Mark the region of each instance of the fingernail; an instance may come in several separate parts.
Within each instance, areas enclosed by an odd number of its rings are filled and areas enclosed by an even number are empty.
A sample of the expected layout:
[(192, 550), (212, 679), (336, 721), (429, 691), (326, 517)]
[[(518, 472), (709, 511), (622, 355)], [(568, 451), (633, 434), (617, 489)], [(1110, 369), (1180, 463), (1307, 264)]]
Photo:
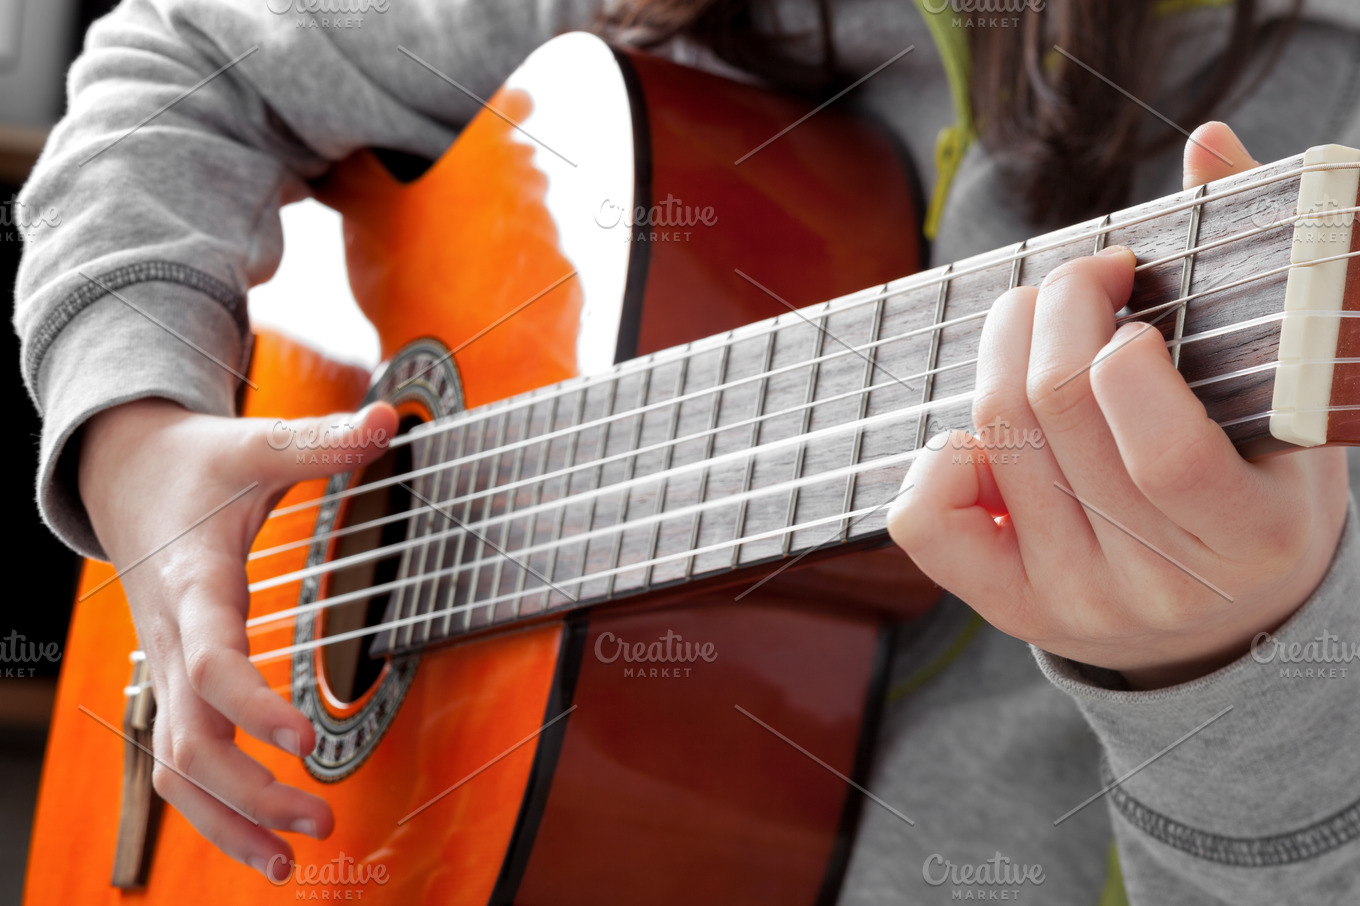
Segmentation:
[(1108, 246), (1097, 253), (1098, 256), (1129, 255), (1134, 254), (1127, 247), (1119, 245)]
[(298, 757), (302, 757), (300, 738), (297, 732), (287, 728), (278, 728), (274, 734), (274, 739), (277, 746)]
[(297, 820), (292, 823), (291, 828), (292, 832), (303, 834), (310, 837), (319, 838), (317, 827), (317, 823), (312, 819), (303, 818)]

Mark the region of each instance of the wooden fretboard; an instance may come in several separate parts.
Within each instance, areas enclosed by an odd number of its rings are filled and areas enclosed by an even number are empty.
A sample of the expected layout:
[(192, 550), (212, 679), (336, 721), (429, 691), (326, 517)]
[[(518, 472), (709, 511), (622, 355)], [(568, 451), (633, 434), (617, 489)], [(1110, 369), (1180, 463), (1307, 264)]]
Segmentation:
[[(1269, 443), (1266, 413), (1270, 407), (1301, 162), (1298, 156), (1227, 180), (839, 299), (489, 405), (417, 429), (410, 440), (416, 469), (406, 541), (386, 552), (401, 559), (396, 579), (388, 584), (385, 622), (397, 625), (374, 636), (374, 654), (416, 649), (472, 631), (744, 570), (754, 582), (786, 559), (847, 544), (883, 541), (887, 509), (918, 446), (942, 429), (972, 429), (971, 393), (983, 316), (999, 295), (1020, 283), (1037, 285), (1058, 264), (1118, 243), (1134, 250), (1141, 265), (1168, 259), (1139, 273), (1129, 309), (1158, 324), (1185, 378), (1236, 444), (1250, 451)], [(748, 275), (778, 293), (779, 274)]]

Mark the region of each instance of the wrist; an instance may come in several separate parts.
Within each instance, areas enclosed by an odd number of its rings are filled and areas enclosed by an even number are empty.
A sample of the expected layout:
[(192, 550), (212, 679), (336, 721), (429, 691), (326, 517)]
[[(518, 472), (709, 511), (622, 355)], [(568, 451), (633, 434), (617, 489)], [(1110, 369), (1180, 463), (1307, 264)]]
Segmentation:
[(1309, 601), (1326, 579), (1336, 558), (1346, 518), (1346, 497), (1341, 497), (1342, 505), (1322, 519), (1314, 542), (1307, 547), (1308, 555), (1302, 558), (1290, 575), (1253, 594), (1254, 601), (1240, 597), (1229, 611), (1224, 612), (1221, 624), (1197, 632), (1192, 640), (1177, 646), (1183, 654), (1174, 658), (1156, 659), (1144, 666), (1124, 667), (1119, 671), (1134, 690), (1152, 690), (1186, 683), (1215, 672), (1249, 654), (1253, 640), (1262, 633), (1275, 633)]
[(110, 407), (91, 416), (82, 426), (78, 435), (77, 488), (82, 503), (91, 516), (105, 498), (119, 475), (125, 472), (124, 465), (138, 453), (138, 448), (162, 425), (191, 413), (179, 404), (162, 397), (147, 397)]

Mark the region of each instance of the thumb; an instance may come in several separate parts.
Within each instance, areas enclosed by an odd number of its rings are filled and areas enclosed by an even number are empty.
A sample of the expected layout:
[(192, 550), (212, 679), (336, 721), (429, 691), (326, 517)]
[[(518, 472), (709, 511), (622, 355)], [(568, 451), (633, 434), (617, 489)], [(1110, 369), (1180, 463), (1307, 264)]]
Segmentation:
[(288, 420), (282, 419), (260, 420), (259, 441), (251, 446), (257, 458), (253, 464), (263, 480), (277, 487), (285, 488), (297, 483), (357, 469), (377, 461), (397, 432), (398, 417), (394, 408), (386, 402), (376, 402), (355, 413), (342, 413)]
[(1251, 156), (1231, 128), (1222, 122), (1212, 121), (1199, 126), (1191, 135), (1186, 145), (1183, 160), (1183, 188), (1188, 189), (1195, 188), (1206, 183), (1240, 173), (1259, 165)]

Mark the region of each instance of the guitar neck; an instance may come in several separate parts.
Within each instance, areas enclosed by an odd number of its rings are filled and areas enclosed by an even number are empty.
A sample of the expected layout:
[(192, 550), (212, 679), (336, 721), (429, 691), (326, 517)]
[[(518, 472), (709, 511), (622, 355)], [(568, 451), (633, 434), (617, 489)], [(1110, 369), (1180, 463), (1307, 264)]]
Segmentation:
[[(1061, 263), (1116, 244), (1132, 248), (1140, 262), (1132, 298), (1120, 317), (1152, 323), (1164, 335), (1177, 366), (1208, 411), (1245, 454), (1259, 455), (1289, 446), (1271, 431), (1286, 298), (1300, 241), (1314, 260), (1338, 247), (1325, 221), (1300, 219), (1301, 179), (1334, 188), (1349, 178), (1348, 207), (1355, 207), (1355, 170), (1316, 168), (1300, 155), (1191, 191), (653, 355), (422, 426), (407, 438), (420, 476), (411, 483), (414, 510), (398, 574), (434, 588), (422, 596), (401, 585), (388, 603), (387, 623), (404, 620), (410, 631), (381, 634), (374, 653), (417, 648), (466, 633), (671, 586), (749, 572), (754, 580), (790, 561), (823, 551), (884, 541), (886, 513), (917, 450), (940, 430), (972, 429), (972, 391), (982, 324), (991, 304), (1010, 287), (1038, 283)], [(1018, 456), (1043, 439), (1022, 437), (999, 424), (992, 450), (957, 450), (957, 455)], [(1338, 258), (1308, 270), (1351, 272), (1349, 226)], [(733, 274), (778, 297), (779, 274)]]

